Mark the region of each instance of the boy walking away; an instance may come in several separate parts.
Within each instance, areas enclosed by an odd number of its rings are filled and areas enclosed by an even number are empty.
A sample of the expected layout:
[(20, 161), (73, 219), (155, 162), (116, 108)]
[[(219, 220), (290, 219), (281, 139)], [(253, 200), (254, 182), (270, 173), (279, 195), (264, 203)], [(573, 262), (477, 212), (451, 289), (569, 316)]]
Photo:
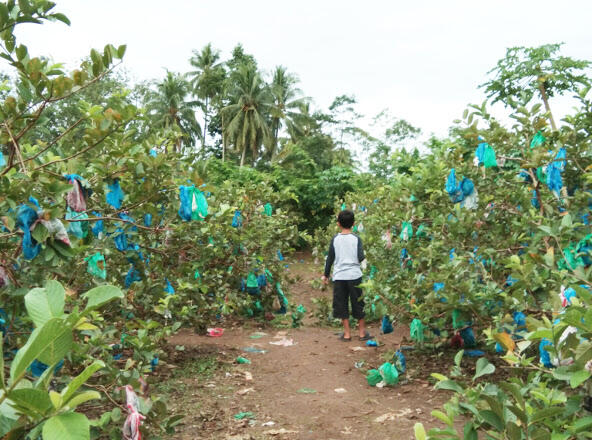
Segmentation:
[(343, 210), (338, 214), (337, 223), (342, 232), (333, 237), (329, 249), (322, 281), (327, 285), (333, 264), (333, 313), (334, 317), (342, 320), (344, 330), (339, 339), (343, 341), (351, 341), (351, 333), (349, 321), (349, 310), (348, 303), (351, 303), (352, 315), (358, 321), (360, 342), (372, 338), (366, 330), (364, 316), (364, 304), (362, 294), (362, 289), (358, 287), (362, 279), (360, 263), (365, 259), (361, 239), (351, 231), (355, 221), (354, 213), (349, 210)]

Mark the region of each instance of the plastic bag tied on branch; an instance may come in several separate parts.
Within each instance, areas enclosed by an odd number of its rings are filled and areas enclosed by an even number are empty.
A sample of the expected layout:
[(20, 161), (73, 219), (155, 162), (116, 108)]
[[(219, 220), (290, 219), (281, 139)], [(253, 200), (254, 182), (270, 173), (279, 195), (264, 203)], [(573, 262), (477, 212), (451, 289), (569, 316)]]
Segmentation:
[(125, 389), (126, 391), (126, 405), (129, 412), (122, 429), (123, 436), (125, 440), (141, 440), (140, 426), (145, 417), (139, 411), (139, 400), (131, 385), (126, 385)]
[(181, 218), (185, 221), (189, 221), (194, 220), (203, 221), (208, 214), (208, 206), (207, 201), (202, 192), (193, 185), (189, 186), (179, 186), (180, 207), (178, 213)]
[(124, 194), (120, 186), (119, 179), (115, 179), (112, 183), (108, 185), (108, 191), (106, 194), (106, 202), (110, 205), (115, 209), (120, 209), (124, 198)]

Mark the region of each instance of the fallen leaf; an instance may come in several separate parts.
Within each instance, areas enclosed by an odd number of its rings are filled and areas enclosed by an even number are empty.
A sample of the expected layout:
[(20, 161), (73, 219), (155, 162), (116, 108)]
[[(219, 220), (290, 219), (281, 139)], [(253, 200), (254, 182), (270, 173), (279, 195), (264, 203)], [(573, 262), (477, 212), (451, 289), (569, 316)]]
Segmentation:
[(293, 431), (284, 429), (286, 428), (283, 428), (279, 429), (264, 431), (264, 434), (269, 435), (276, 436), (274, 435), (289, 434), (295, 434), (299, 432), (300, 431)]
[(237, 394), (240, 395), (244, 395), (250, 392), (253, 392), (254, 390), (254, 388), (247, 388), (237, 391)]

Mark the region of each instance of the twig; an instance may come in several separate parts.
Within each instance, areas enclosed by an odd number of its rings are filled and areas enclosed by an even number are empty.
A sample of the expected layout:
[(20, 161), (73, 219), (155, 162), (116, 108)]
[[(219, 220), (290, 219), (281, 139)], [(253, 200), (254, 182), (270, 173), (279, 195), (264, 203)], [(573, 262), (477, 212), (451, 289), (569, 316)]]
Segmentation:
[(7, 131), (10, 137), (13, 144), (14, 151), (20, 163), (22, 173), (26, 174), (26, 169), (17, 139), (16, 140), (14, 136), (7, 123), (4, 123), (5, 128)]
[(71, 131), (83, 121), (87, 118), (81, 118), (77, 121), (71, 126), (57, 137), (44, 148), (32, 157), (26, 159), (25, 162), (30, 161), (35, 159), (45, 152), (58, 142), (67, 134)]
[(44, 168), (52, 164), (68, 161), (78, 156), (83, 154), (88, 151), (102, 143), (106, 139), (118, 130), (121, 127), (117, 127), (106, 134), (96, 142), (90, 145), (78, 152), (70, 156), (45, 163), (35, 168), (34, 171)]
[(97, 221), (106, 220), (113, 221), (122, 222), (126, 224), (132, 225), (145, 230), (148, 230), (157, 232), (169, 230), (169, 228), (156, 228), (148, 227), (117, 217), (111, 217), (107, 216), (105, 217), (95, 217), (91, 218), (73, 219), (67, 219), (64, 221), (72, 222), (93, 221)]

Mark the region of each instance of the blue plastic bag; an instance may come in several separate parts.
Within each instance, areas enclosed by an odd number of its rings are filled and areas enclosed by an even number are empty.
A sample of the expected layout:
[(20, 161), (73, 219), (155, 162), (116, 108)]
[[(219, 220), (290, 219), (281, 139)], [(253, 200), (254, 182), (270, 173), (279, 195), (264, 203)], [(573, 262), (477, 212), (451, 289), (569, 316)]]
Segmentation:
[(152, 215), (148, 213), (144, 215), (144, 221), (143, 219), (144, 226), (149, 227), (152, 225)]
[[(91, 230), (94, 236), (96, 237), (100, 237), (104, 232), (104, 222), (103, 220), (99, 220), (94, 222), (92, 227)], [(96, 217), (101, 217), (103, 216), (99, 213), (94, 211), (91, 213)]]
[(281, 250), (278, 250), (277, 253), (277, 257), (279, 261), (283, 261), (284, 259), (283, 255), (282, 254)]
[(259, 276), (258, 274), (257, 280), (258, 286), (261, 288), (266, 286), (267, 284), (267, 279), (265, 275), (264, 274), (260, 274)]
[(232, 221), (232, 227), (237, 228), (238, 228), (242, 226), (242, 219), (241, 212), (240, 210), (236, 210)]
[(128, 248), (127, 236), (123, 230), (122, 228), (117, 228), (115, 232), (117, 233), (114, 237), (114, 241), (117, 249), (122, 252), (123, 252), (129, 249)]
[(455, 203), (462, 201), (463, 197), (463, 192), (462, 194), (461, 188), (457, 181), (456, 176), (455, 170), (456, 169), (452, 168), (449, 174), (445, 185), (445, 189), (449, 195), (452, 202)]
[(394, 330), (392, 324), (389, 319), (387, 315), (382, 318), (381, 328), (381, 332), (384, 334), (388, 334), (393, 332)]
[(37, 211), (26, 205), (20, 205), (17, 215), (17, 220), (16, 224), (23, 232), (23, 238), (22, 245), (24, 258), (28, 260), (33, 260), (39, 253), (42, 247), (32, 238), (31, 229), (30, 231), (31, 226), (38, 218)]
[(193, 185), (189, 186), (180, 186), (179, 188), (180, 206), (178, 212), (179, 216), (185, 221), (197, 220), (201, 221), (205, 219), (208, 213), (208, 206), (207, 201), (202, 192)]
[(478, 160), (479, 165), (483, 164), (484, 160), (485, 150), (488, 145), (486, 142), (483, 142), (479, 143), (477, 148), (475, 152), (475, 156)]
[(114, 208), (116, 209), (120, 209), (124, 198), (124, 194), (121, 188), (119, 183), (119, 179), (115, 179), (112, 183), (107, 186), (109, 190), (106, 195), (106, 202)]
[(2, 168), (6, 166), (6, 162), (4, 158), (3, 154), (0, 150), (0, 168)]
[[(31, 364), (29, 368), (33, 377), (40, 377), (49, 367), (48, 365), (35, 359)], [(64, 360), (60, 360), (54, 369), (54, 375), (60, 371), (64, 364)]]
[(461, 335), (463, 341), (464, 347), (469, 348), (475, 347), (476, 343), (475, 336), (472, 328), (471, 327), (467, 327), (460, 331), (460, 337)]
[(165, 278), (166, 285), (164, 291), (169, 295), (173, 295), (175, 294), (175, 290), (169, 280)]
[(397, 350), (393, 358), (393, 362), (397, 368), (401, 373), (405, 373), (406, 371), (406, 359), (404, 355), (401, 350)]
[(124, 282), (125, 288), (130, 288), (131, 284), (137, 281), (141, 281), (141, 277), (139, 271), (132, 265), (129, 270), (125, 278)]
[(547, 165), (546, 172), (546, 183), (549, 189), (557, 193), (560, 191), (563, 186), (563, 183), (561, 173), (565, 170), (565, 166), (566, 152), (565, 148), (560, 148), (553, 161)]
[(552, 364), (549, 352), (544, 348), (547, 346), (552, 346), (552, 345), (551, 341), (546, 338), (543, 338), (540, 343), (539, 346), (540, 362), (542, 363), (544, 367), (549, 368), (554, 368), (553, 364)]

